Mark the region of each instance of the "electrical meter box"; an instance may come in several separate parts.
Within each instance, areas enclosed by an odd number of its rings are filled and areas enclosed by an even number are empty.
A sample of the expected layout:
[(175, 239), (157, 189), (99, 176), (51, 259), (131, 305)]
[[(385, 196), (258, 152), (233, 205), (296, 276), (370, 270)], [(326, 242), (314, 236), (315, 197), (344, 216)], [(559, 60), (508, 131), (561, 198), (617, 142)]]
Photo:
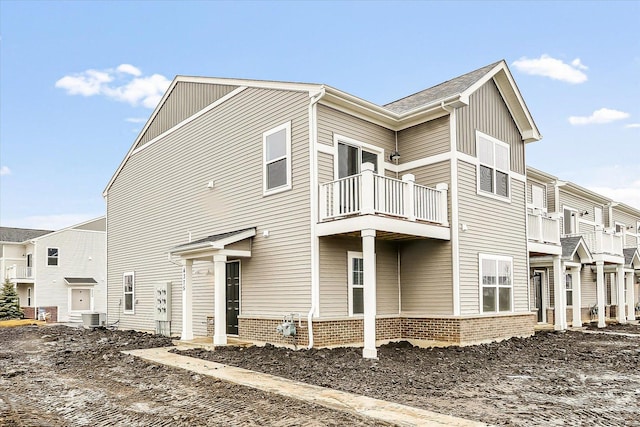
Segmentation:
[(155, 284), (155, 288), (154, 296), (155, 302), (155, 320), (160, 321), (171, 321), (171, 282), (163, 282)]

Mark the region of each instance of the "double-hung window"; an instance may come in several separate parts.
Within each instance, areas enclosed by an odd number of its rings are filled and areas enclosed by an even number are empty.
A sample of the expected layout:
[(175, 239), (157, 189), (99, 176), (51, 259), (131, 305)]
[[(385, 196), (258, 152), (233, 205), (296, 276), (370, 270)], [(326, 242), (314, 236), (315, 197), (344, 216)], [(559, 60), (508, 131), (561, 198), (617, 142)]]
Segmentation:
[(568, 306), (572, 306), (573, 304), (573, 286), (572, 282), (573, 278), (572, 274), (566, 274), (565, 277), (566, 299), (566, 305)]
[(513, 282), (513, 261), (512, 257), (480, 254), (479, 258), (481, 293), (481, 308), (483, 313), (498, 312), (508, 312), (512, 311)]
[(348, 251), (348, 277), (349, 299), (349, 315), (364, 314), (364, 269), (363, 256), (361, 252), (354, 252)]
[(288, 122), (268, 131), (263, 134), (263, 188), (264, 194), (271, 194), (290, 189), (291, 187), (291, 122)]
[(135, 291), (135, 272), (127, 272), (129, 273), (124, 273), (123, 278), (124, 307), (124, 313), (134, 313)]
[(50, 248), (47, 248), (47, 266), (58, 266), (59, 264), (59, 248), (52, 247), (48, 247)]
[(510, 198), (510, 149), (508, 144), (491, 137), (480, 132), (476, 132), (477, 146), (477, 154), (479, 161), (477, 172), (478, 186), (478, 192), (481, 194), (490, 194), (505, 198)]

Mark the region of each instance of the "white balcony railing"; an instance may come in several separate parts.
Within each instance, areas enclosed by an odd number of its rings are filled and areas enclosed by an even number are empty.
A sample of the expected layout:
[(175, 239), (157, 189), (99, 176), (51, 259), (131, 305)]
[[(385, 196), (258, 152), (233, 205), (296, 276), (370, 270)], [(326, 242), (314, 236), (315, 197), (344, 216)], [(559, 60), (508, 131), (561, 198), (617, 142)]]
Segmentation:
[(362, 167), (362, 173), (333, 181), (320, 185), (319, 219), (322, 221), (352, 215), (377, 214), (392, 216), (413, 221), (420, 220), (448, 226), (447, 211), (447, 184), (439, 184), (435, 189), (415, 184), (415, 177), (410, 174), (405, 175), (402, 180), (390, 178), (374, 174), (372, 165), (365, 163)]
[(608, 254), (622, 256), (623, 254), (623, 243), (622, 236), (602, 230), (598, 230), (586, 233), (581, 233), (590, 251), (594, 254)]
[(7, 267), (5, 275), (6, 279), (29, 279), (33, 278), (33, 268), (31, 267), (13, 265), (8, 267)]
[(545, 243), (560, 244), (560, 225), (558, 219), (545, 217), (540, 214), (532, 213), (528, 213), (528, 239), (534, 241)]

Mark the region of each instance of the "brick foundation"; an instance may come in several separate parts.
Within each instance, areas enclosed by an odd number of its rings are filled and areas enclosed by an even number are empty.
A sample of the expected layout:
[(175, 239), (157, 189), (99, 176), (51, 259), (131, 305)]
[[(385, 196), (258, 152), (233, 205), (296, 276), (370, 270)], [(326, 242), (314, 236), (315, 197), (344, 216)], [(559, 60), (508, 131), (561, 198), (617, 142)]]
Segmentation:
[[(581, 319), (583, 324), (585, 323), (598, 322), (598, 315), (591, 316), (591, 307), (581, 307)], [(615, 319), (617, 306), (605, 306), (605, 319)], [(547, 323), (553, 325), (555, 321), (555, 309), (547, 309)], [(573, 319), (573, 308), (567, 308), (566, 315), (567, 323), (572, 325)]]
[(23, 312), (25, 320), (26, 319), (34, 319), (36, 318), (35, 313), (35, 307), (21, 307), (21, 308)]

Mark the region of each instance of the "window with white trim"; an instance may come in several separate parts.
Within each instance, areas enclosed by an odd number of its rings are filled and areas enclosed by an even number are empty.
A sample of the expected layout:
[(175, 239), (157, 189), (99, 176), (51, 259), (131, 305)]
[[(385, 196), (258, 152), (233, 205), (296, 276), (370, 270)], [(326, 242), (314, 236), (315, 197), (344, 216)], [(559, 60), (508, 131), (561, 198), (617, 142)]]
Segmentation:
[(124, 313), (134, 313), (135, 291), (135, 273), (133, 272), (123, 273), (123, 283), (124, 305)]
[(59, 264), (59, 248), (53, 247), (49, 247), (51, 248), (47, 248), (47, 266), (58, 266)]
[(502, 312), (508, 312), (512, 311), (513, 284), (513, 261), (512, 257), (480, 254), (479, 258), (481, 294), (481, 313)]
[(569, 307), (573, 305), (573, 286), (572, 282), (573, 278), (572, 274), (567, 273), (565, 276), (566, 299), (566, 305)]
[(335, 162), (336, 179), (344, 178), (350, 176), (360, 174), (362, 163), (372, 163), (374, 166), (374, 173), (378, 174), (382, 166), (383, 152), (381, 148), (354, 140), (350, 138), (338, 135), (334, 135), (334, 142), (337, 154)]
[(544, 187), (538, 185), (532, 184), (531, 188), (532, 200), (532, 206), (536, 209), (543, 210), (545, 206), (545, 191)]
[(563, 234), (566, 235), (577, 234), (577, 210), (567, 207), (563, 207)]
[(626, 225), (624, 223), (616, 222), (615, 223), (615, 232), (618, 233), (624, 233), (626, 229)]
[(349, 315), (364, 314), (364, 267), (363, 256), (361, 252), (354, 252), (348, 251), (348, 277), (349, 299)]
[(603, 211), (601, 207), (595, 206), (594, 209), (594, 220), (596, 227), (601, 228), (604, 226), (603, 215)]
[(263, 134), (263, 190), (265, 194), (271, 194), (290, 189), (291, 187), (291, 122), (288, 122), (268, 131)]
[(501, 197), (510, 198), (510, 148), (508, 144), (491, 137), (480, 132), (476, 132), (476, 150), (479, 161), (477, 168), (478, 191), (481, 195), (483, 193), (492, 194)]

